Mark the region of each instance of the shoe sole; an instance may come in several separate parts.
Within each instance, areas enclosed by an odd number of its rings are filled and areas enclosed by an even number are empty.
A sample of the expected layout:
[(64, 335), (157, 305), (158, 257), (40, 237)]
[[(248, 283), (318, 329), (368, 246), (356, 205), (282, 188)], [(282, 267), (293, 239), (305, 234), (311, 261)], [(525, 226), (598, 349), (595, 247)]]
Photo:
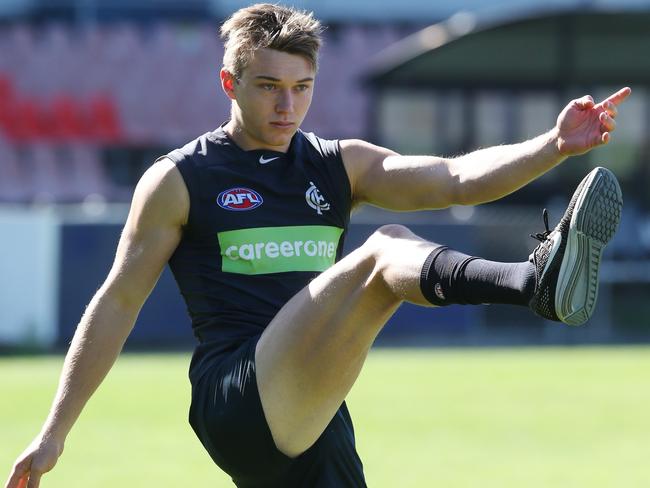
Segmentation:
[(622, 193), (618, 182), (613, 173), (605, 168), (598, 167), (585, 177), (586, 181), (577, 199), (568, 230), (566, 247), (559, 273), (555, 297), (555, 307), (558, 317), (566, 324), (575, 326), (583, 324), (592, 316), (596, 303), (599, 285), (598, 274), (603, 250), (615, 233), (621, 218), (622, 204)]

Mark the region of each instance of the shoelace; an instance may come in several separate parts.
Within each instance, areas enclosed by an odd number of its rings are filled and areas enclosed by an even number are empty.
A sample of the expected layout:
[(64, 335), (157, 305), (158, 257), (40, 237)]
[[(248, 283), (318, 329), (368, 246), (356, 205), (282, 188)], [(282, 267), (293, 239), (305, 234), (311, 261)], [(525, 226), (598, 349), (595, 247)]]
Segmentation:
[(546, 231), (542, 232), (543, 233), (530, 234), (530, 238), (531, 237), (540, 241), (540, 242), (544, 242), (548, 237), (551, 232), (549, 228), (548, 219), (548, 213), (546, 208), (544, 208), (543, 211), (543, 219)]

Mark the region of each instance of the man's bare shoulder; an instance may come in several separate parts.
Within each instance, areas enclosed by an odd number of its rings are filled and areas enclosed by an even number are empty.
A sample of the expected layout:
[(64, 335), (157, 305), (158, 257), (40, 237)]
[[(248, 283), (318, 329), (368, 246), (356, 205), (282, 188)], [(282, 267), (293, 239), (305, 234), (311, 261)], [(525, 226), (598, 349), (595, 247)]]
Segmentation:
[(376, 145), (361, 139), (346, 139), (340, 141), (341, 152), (343, 159), (355, 164), (364, 163), (373, 163), (379, 160), (382, 160), (388, 156), (397, 155), (394, 151), (381, 146)]
[(182, 225), (186, 223), (189, 210), (189, 196), (187, 188), (180, 172), (173, 161), (168, 158), (164, 157), (159, 159), (147, 169), (140, 179), (135, 190), (132, 205), (132, 209), (142, 211), (157, 217), (163, 220), (172, 221)]
[(362, 179), (377, 166), (381, 166), (382, 162), (388, 157), (398, 155), (394, 151), (371, 143), (360, 139), (347, 139), (340, 141), (341, 153), (344, 165), (353, 185), (357, 183), (357, 180)]
[(154, 162), (145, 172), (142, 176), (138, 185), (145, 183), (155, 185), (172, 185), (180, 183), (183, 183), (181, 175), (175, 163), (169, 157), (161, 157)]

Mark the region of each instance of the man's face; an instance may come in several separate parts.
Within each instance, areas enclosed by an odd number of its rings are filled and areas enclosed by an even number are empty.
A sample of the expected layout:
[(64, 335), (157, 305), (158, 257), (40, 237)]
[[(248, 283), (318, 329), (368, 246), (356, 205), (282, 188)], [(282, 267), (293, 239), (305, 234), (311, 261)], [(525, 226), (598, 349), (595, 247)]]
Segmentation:
[(264, 48), (256, 52), (248, 66), (244, 69), (239, 80), (234, 80), (230, 74), (222, 70), (221, 76), (224, 89), (233, 102), (233, 119), (229, 125), (235, 140), (243, 149), (269, 149), (279, 151), (286, 151), (293, 136), (304, 119), (311, 102), (315, 72), (307, 59), (301, 56)]

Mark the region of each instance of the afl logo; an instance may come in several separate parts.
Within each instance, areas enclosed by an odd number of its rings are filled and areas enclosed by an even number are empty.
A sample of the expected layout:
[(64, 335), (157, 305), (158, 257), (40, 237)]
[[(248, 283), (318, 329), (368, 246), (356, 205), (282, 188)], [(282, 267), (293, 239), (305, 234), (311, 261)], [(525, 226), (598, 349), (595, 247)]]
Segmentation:
[(262, 205), (263, 199), (260, 194), (250, 188), (236, 187), (224, 191), (219, 194), (217, 198), (217, 202), (220, 207), (226, 210), (233, 211), (245, 211), (254, 209)]

